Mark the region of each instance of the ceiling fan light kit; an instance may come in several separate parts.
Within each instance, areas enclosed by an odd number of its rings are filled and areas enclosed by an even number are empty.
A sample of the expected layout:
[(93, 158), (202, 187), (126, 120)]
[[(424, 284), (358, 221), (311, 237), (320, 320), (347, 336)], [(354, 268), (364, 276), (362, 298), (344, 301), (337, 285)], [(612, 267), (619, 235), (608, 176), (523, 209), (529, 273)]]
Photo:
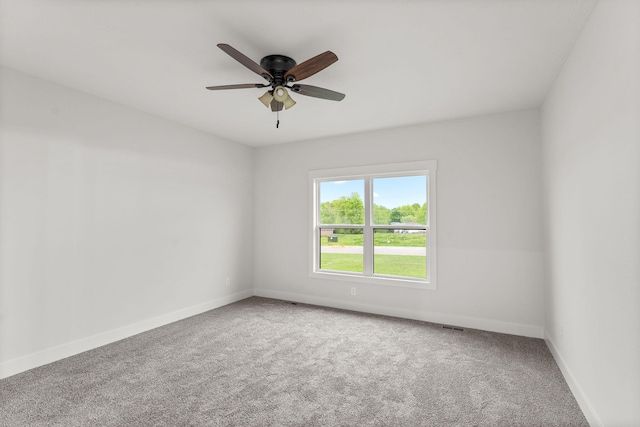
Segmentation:
[(265, 106), (265, 107), (269, 108), (272, 101), (274, 97), (271, 95), (270, 91), (266, 91), (262, 96), (258, 98)]
[(287, 90), (281, 86), (277, 86), (273, 91), (273, 99), (284, 104), (284, 109), (288, 109), (295, 105), (296, 103), (289, 95)]
[(338, 60), (337, 56), (331, 51), (327, 51), (299, 64), (289, 57), (282, 55), (267, 55), (258, 64), (243, 54), (227, 44), (218, 44), (219, 48), (250, 70), (261, 76), (266, 80), (268, 84), (237, 84), (205, 87), (210, 90), (216, 90), (271, 87), (267, 92), (258, 98), (266, 107), (270, 107), (275, 113), (292, 107), (297, 103), (290, 97), (288, 89), (302, 95), (336, 101), (340, 101), (345, 98), (344, 94), (319, 87), (294, 83), (311, 76), (324, 69)]

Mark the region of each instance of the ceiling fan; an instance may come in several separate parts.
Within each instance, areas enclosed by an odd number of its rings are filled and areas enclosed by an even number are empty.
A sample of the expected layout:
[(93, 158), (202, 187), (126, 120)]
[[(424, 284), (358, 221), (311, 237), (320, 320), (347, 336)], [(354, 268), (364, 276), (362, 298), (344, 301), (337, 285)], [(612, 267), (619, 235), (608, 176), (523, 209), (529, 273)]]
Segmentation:
[(327, 51), (298, 64), (291, 58), (283, 55), (269, 55), (261, 59), (260, 64), (258, 64), (228, 44), (220, 44), (216, 45), (233, 58), (252, 71), (266, 79), (266, 84), (259, 83), (253, 84), (237, 84), (205, 87), (206, 89), (213, 90), (240, 89), (245, 88), (270, 88), (259, 99), (266, 107), (270, 107), (272, 111), (277, 112), (290, 108), (297, 103), (290, 97), (287, 89), (302, 95), (336, 101), (340, 101), (345, 98), (345, 94), (323, 88), (304, 84), (298, 84), (297, 82), (313, 75), (337, 61), (338, 57), (332, 51)]

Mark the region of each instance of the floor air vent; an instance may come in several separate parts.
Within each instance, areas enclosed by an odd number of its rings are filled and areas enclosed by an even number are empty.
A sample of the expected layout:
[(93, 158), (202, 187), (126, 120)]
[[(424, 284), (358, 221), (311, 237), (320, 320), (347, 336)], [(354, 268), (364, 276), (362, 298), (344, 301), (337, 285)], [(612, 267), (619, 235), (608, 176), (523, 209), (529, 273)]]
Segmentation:
[(442, 328), (445, 329), (459, 331), (464, 331), (464, 329), (460, 327), (453, 326), (447, 325), (442, 325)]

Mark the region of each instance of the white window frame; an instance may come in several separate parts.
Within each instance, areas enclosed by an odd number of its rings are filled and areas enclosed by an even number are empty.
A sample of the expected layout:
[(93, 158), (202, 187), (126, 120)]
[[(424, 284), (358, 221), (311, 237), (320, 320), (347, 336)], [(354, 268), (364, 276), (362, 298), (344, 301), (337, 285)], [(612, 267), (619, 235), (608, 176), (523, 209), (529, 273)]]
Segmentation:
[[(309, 180), (310, 231), (309, 238), (309, 276), (313, 278), (407, 287), (433, 290), (437, 290), (436, 233), (436, 180), (437, 160), (424, 160), (410, 162), (309, 171)], [(427, 237), (427, 279), (396, 276), (373, 274), (373, 231), (377, 228), (389, 228), (388, 225), (372, 225), (373, 190), (370, 185), (374, 178), (385, 178), (426, 174), (428, 183), (427, 216), (427, 224), (419, 226), (403, 225), (396, 228), (401, 229), (426, 229)], [(320, 256), (319, 191), (320, 182), (365, 179), (364, 195), (365, 217), (364, 225), (349, 226), (340, 224), (340, 228), (363, 228), (364, 273), (359, 273), (321, 270), (319, 264)]]

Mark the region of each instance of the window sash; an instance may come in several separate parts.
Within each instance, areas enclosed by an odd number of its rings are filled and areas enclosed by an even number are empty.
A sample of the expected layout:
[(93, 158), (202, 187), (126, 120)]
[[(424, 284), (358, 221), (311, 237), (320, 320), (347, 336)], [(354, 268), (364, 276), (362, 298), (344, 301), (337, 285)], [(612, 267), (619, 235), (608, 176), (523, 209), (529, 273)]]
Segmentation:
[[(322, 271), (340, 272), (344, 274), (363, 275), (369, 277), (380, 277), (408, 278), (419, 281), (428, 281), (429, 277), (429, 257), (428, 252), (429, 243), (428, 236), (429, 224), (423, 224), (373, 224), (373, 181), (381, 176), (373, 175), (361, 176), (354, 178), (364, 181), (364, 224), (323, 224), (317, 223), (315, 227), (315, 234), (318, 240), (318, 244), (317, 270)], [(425, 245), (427, 272), (426, 278), (417, 278), (409, 276), (381, 274), (374, 271), (375, 248), (373, 235), (376, 229), (419, 231), (424, 230), (427, 235)], [(321, 267), (321, 240), (320, 238), (321, 230), (326, 228), (355, 229), (361, 229), (363, 237), (363, 272), (352, 272), (326, 269)], [(428, 174), (420, 173), (422, 174), (392, 174), (384, 175), (381, 177), (425, 176), (428, 183)], [(333, 177), (329, 179), (317, 180), (314, 186), (319, 189), (321, 183), (338, 181), (346, 177)], [(318, 191), (318, 196), (315, 206), (315, 216), (319, 221), (320, 215), (320, 192)], [(426, 202), (428, 206), (428, 193), (427, 192)], [(354, 179), (352, 176), (347, 178)]]
[[(312, 198), (312, 223), (310, 275), (318, 277), (335, 275), (349, 280), (364, 281), (371, 280), (372, 283), (388, 284), (429, 289), (435, 289), (435, 235), (432, 235), (432, 221), (435, 225), (435, 172), (437, 163), (433, 161), (409, 162), (419, 167), (402, 170), (411, 164), (397, 164), (310, 172), (310, 187)], [(426, 224), (373, 224), (373, 179), (400, 177), (404, 176), (425, 176), (427, 181), (426, 186), (426, 193), (427, 213)], [(374, 273), (374, 232), (381, 229), (411, 231), (425, 231), (426, 278)], [(320, 224), (320, 183), (325, 182), (362, 179), (365, 185), (363, 198), (364, 208), (364, 224)], [(320, 230), (328, 228), (357, 229), (363, 229), (363, 273), (320, 269), (321, 243)], [(360, 169), (364, 173), (357, 173)]]

